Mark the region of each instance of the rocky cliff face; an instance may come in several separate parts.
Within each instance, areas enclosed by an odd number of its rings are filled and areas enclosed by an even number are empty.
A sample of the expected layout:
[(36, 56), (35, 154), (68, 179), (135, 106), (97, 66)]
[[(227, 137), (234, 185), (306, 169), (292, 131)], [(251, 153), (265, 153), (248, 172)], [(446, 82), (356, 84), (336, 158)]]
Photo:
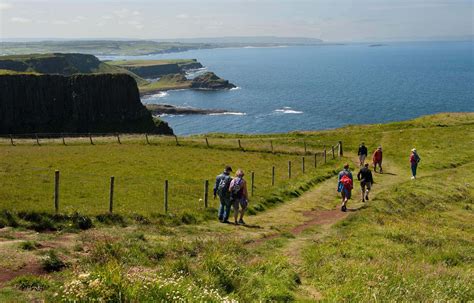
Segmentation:
[(207, 72), (195, 78), (192, 80), (191, 87), (192, 89), (205, 90), (215, 90), (228, 89), (235, 88), (236, 86), (228, 81), (221, 78), (212, 72)]
[(21, 74), (17, 75), (0, 75), (0, 133), (7, 134), (49, 132), (53, 133), (68, 132), (76, 133), (97, 132), (143, 132), (167, 134), (173, 134), (172, 129), (164, 122), (155, 125), (151, 115), (141, 103), (136, 82), (132, 77), (122, 74), (103, 74), (66, 76), (56, 75), (34, 75)]

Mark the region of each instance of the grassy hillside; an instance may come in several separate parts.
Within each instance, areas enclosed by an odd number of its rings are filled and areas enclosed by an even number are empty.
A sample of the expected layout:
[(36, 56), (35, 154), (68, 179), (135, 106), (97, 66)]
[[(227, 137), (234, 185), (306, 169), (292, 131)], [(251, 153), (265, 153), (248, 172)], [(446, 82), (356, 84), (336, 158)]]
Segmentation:
[(147, 81), (127, 70), (117, 66), (110, 65), (99, 60), (95, 56), (83, 54), (48, 53), (45, 54), (30, 54), (22, 55), (0, 56), (0, 69), (10, 70), (18, 72), (26, 72), (42, 74), (55, 74), (68, 75), (79, 74), (102, 73), (123, 73), (128, 74), (135, 78), (139, 86), (147, 83)]
[(147, 66), (164, 65), (171, 64), (185, 65), (190, 63), (194, 63), (197, 61), (194, 59), (165, 59), (161, 60), (125, 60), (107, 61), (107, 63), (111, 65), (122, 66), (134, 66), (138, 67)]
[[(28, 301), (45, 297), (48, 301), (91, 299), (110, 301), (168, 301), (173, 300), (218, 302), (234, 300), (248, 302), (374, 301), (468, 301), (473, 299), (474, 191), (471, 185), (474, 156), (474, 113), (430, 115), (409, 121), (378, 125), (350, 126), (334, 130), (264, 136), (210, 135), (211, 148), (207, 148), (202, 137), (191, 137), (178, 146), (154, 138), (159, 145), (148, 146), (131, 137), (121, 145), (103, 141), (92, 146), (78, 140), (66, 146), (51, 142), (35, 147), (31, 141), (18, 141), (17, 146), (7, 146), (7, 140), (0, 147), (2, 158), (10, 159), (0, 169), (2, 174), (0, 190), (4, 207), (14, 211), (2, 213), (3, 224), (36, 227), (62, 224), (63, 231), (55, 234), (37, 233), (19, 228), (0, 228), (0, 251), (5, 258), (1, 260), (0, 297), (2, 301)], [(256, 195), (249, 200), (256, 215), (247, 217), (247, 227), (201, 220), (215, 214), (198, 210), (180, 214), (174, 210), (167, 216), (153, 214), (154, 200), (146, 197), (153, 189), (159, 195), (163, 176), (186, 185), (184, 190), (202, 188), (204, 178), (212, 178), (226, 162), (256, 172)], [(61, 166), (61, 187), (78, 189), (64, 194), (64, 198), (88, 201), (82, 208), (100, 212), (107, 197), (107, 176), (117, 175), (117, 189), (128, 188), (117, 195), (119, 210), (126, 201), (139, 215), (99, 216), (91, 219), (95, 227), (78, 233), (65, 232), (87, 227), (87, 216), (55, 217), (28, 212), (16, 213), (24, 202), (31, 207), (52, 203), (52, 170)], [(375, 174), (375, 183), (370, 202), (364, 204), (358, 200), (358, 181), (347, 213), (340, 212), (334, 173), (346, 161), (355, 167), (357, 146), (363, 140), (371, 151), (380, 144), (384, 150), (384, 174)], [(297, 175), (290, 180), (281, 177), (273, 189), (264, 173), (270, 165), (276, 165), (279, 176), (285, 176), (287, 159), (298, 163), (301, 158), (295, 155), (230, 150), (237, 138), (254, 149), (268, 148), (268, 138), (280, 149), (291, 147), (288, 151), (301, 151), (305, 141), (308, 151), (316, 151), (332, 142), (343, 141), (344, 158)], [(410, 180), (409, 150), (416, 146), (422, 159), (417, 180)], [(181, 203), (190, 207), (198, 197), (186, 192)], [(67, 267), (58, 273), (46, 274), (44, 270), (58, 267), (64, 261)], [(43, 181), (35, 181), (39, 172), (45, 170)], [(27, 273), (44, 273), (40, 278)], [(28, 200), (28, 196), (38, 197), (37, 201)], [(83, 175), (82, 182), (72, 181)]]

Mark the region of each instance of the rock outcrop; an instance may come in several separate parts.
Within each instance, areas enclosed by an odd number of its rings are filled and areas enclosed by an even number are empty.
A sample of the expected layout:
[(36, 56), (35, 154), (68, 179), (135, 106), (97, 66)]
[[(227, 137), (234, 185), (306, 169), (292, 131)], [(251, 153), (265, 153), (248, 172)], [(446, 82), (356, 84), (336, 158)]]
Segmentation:
[(189, 107), (180, 107), (167, 104), (147, 104), (146, 107), (153, 115), (161, 115), (165, 114), (180, 115), (196, 115), (219, 114), (226, 113), (229, 111), (217, 109), (204, 109)]
[(202, 64), (195, 59), (191, 59), (189, 60), (183, 60), (182, 62), (174, 63), (161, 63), (153, 64), (154, 60), (150, 60), (150, 63), (145, 62), (141, 65), (139, 64), (135, 64), (133, 60), (129, 64), (125, 63), (117, 65), (130, 71), (139, 76), (143, 78), (150, 79), (158, 78), (170, 74), (183, 74), (187, 71), (195, 69), (202, 68)]
[(191, 83), (191, 89), (206, 90), (218, 90), (235, 88), (236, 86), (228, 81), (221, 78), (212, 72), (207, 72), (194, 78)]
[(58, 75), (40, 75), (19, 74), (15, 75), (0, 75), (0, 133), (7, 134), (30, 133), (53, 133), (68, 132), (72, 133), (101, 132), (153, 133), (168, 134), (174, 134), (172, 130), (165, 122), (155, 123), (150, 113), (141, 103), (136, 82), (132, 77), (124, 74), (99, 74), (64, 76)]

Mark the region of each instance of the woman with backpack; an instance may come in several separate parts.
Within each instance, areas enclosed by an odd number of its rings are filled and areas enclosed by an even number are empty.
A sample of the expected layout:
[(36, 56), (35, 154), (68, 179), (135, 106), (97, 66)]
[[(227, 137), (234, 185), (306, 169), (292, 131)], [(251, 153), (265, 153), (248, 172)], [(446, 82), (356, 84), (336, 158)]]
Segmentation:
[(382, 152), (382, 148), (380, 145), (376, 150), (373, 155), (373, 162), (374, 172), (376, 172), (377, 164), (378, 164), (380, 171), (380, 173), (383, 173), (382, 164), (383, 155)]
[(345, 164), (343, 169), (338, 175), (338, 187), (337, 191), (341, 193), (342, 201), (341, 211), (345, 212), (347, 209), (346, 205), (348, 201), (351, 197), (351, 192), (353, 188), (353, 177), (351, 172), (349, 169), (349, 164)]
[[(235, 224), (238, 225), (240, 224), (245, 225), (245, 223), (243, 220), (244, 214), (248, 206), (248, 197), (247, 186), (246, 182), (243, 178), (244, 174), (243, 170), (237, 169), (235, 178), (231, 182), (229, 188), (231, 195), (231, 200), (233, 203)], [(237, 219), (240, 212), (240, 218), (238, 221)], [(240, 207), (240, 211), (239, 210)]]
[(422, 160), (421, 159), (417, 153), (416, 149), (414, 147), (411, 151), (410, 160), (412, 176), (411, 178), (412, 180), (416, 179), (417, 167), (418, 163)]

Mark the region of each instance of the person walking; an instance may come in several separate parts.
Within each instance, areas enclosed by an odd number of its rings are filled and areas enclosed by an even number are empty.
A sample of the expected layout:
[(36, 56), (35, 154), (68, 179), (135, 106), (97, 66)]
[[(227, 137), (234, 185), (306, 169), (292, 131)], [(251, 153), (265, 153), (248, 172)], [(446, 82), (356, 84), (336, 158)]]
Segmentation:
[(220, 204), (218, 211), (218, 218), (220, 222), (225, 223), (230, 223), (228, 220), (230, 213), (231, 205), (229, 188), (232, 180), (230, 173), (232, 172), (232, 168), (230, 166), (226, 166), (224, 170), (221, 174), (217, 176), (214, 188), (214, 199), (216, 199), (216, 196), (219, 196)]
[(418, 154), (416, 149), (414, 147), (411, 151), (410, 160), (412, 176), (411, 178), (412, 180), (416, 179), (417, 168), (418, 164), (421, 160), (421, 159)]
[[(243, 179), (244, 173), (242, 169), (237, 169), (235, 178), (231, 182), (229, 187), (229, 191), (231, 195), (231, 200), (233, 204), (234, 212), (234, 220), (236, 225), (240, 224), (245, 225), (243, 218), (246, 210), (248, 206), (248, 199), (247, 182)], [(239, 213), (240, 213), (240, 217), (237, 221)]]
[(366, 158), (368, 154), (368, 152), (367, 148), (364, 143), (363, 141), (359, 147), (358, 152), (358, 153), (360, 164), (360, 166), (361, 168), (364, 164)]
[(345, 164), (343, 169), (338, 175), (338, 186), (337, 191), (341, 193), (342, 200), (341, 211), (345, 212), (347, 209), (346, 205), (348, 201), (351, 197), (351, 193), (353, 186), (353, 177), (351, 172), (349, 169), (349, 164)]
[(373, 155), (373, 162), (374, 172), (376, 172), (377, 164), (379, 167), (380, 173), (383, 173), (382, 164), (383, 155), (382, 152), (382, 148), (380, 145), (376, 150)]
[(364, 167), (360, 169), (360, 170), (357, 175), (357, 177), (360, 182), (362, 198), (362, 202), (368, 201), (369, 199), (369, 193), (371, 189), (373, 182), (373, 176), (368, 163), (365, 163)]

